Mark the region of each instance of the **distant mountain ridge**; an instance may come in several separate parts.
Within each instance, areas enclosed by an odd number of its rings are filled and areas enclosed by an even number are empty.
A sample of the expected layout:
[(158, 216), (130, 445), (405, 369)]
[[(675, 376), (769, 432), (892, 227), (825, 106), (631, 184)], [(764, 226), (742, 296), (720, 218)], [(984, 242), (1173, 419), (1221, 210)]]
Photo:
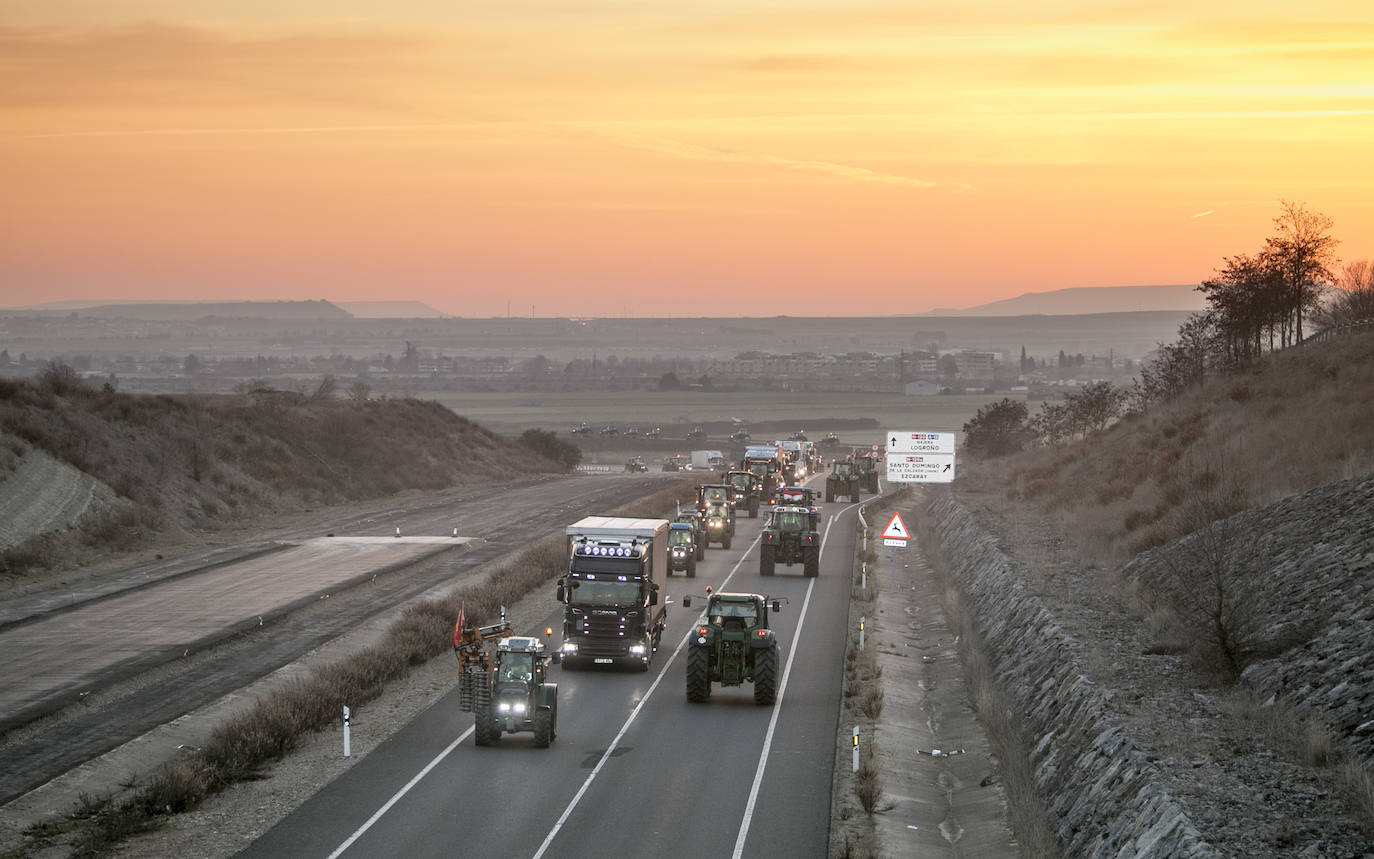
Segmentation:
[(352, 319), (351, 314), (337, 305), (325, 300), (291, 301), (196, 302), (192, 301), (96, 303), (62, 302), (58, 306), (50, 305), (27, 308), (29, 312), (45, 315), (60, 315), (70, 313), (101, 319), (138, 319), (152, 321), (193, 321), (212, 317), (242, 319)]
[(1034, 315), (1078, 315), (1140, 311), (1192, 311), (1204, 309), (1205, 301), (1194, 285), (1171, 285), (1099, 287), (1079, 287), (1028, 293), (1012, 298), (961, 309), (938, 308), (917, 316), (1011, 316)]
[(447, 315), (420, 301), (412, 300), (398, 300), (394, 301), (363, 301), (333, 302), (356, 318), (401, 318), (408, 319), (431, 318), (441, 318)]

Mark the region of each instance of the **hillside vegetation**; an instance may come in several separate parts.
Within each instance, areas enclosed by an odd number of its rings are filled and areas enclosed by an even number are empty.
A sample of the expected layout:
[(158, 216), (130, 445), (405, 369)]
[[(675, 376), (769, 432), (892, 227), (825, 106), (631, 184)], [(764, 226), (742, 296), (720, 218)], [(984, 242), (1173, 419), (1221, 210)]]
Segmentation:
[(1237, 372), (1211, 376), (1173, 398), (1127, 416), (1106, 429), (1069, 444), (1042, 447), (976, 464), (964, 473), (983, 486), (1000, 485), (1008, 498), (1029, 501), (1058, 515), (1083, 547), (1103, 562), (1112, 563), (1179, 538), (1214, 520), (1334, 481), (1374, 472), (1374, 332), (1365, 332), (1274, 353)]
[(156, 537), (192, 530), (213, 531), (232, 521), (282, 511), (383, 497), (407, 490), (432, 490), (544, 472), (563, 472), (576, 463), (578, 451), (545, 433), (529, 432), (518, 444), (501, 437), (434, 402), (405, 399), (366, 401), (334, 399), (324, 387), (314, 396), (270, 390), (223, 396), (146, 396), (89, 388), (67, 367), (55, 366), (34, 381), (0, 380), (0, 493), (33, 450), (89, 475), (110, 491), (77, 522), (53, 521), (49, 529), (0, 553), (0, 573), (23, 574), (39, 568), (77, 564), (103, 552), (135, 549)]

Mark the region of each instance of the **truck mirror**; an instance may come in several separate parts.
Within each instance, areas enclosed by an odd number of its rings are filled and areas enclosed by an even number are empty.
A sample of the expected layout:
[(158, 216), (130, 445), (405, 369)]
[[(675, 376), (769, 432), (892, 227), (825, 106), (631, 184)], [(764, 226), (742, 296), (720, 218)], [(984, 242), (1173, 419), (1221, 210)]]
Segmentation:
[(681, 603), (684, 608), (691, 608), (691, 599), (690, 595), (684, 595), (682, 599)]
[(776, 612), (780, 612), (780, 601), (776, 599), (772, 601), (772, 611), (776, 613)]
[(556, 588), (556, 600), (562, 603), (565, 599), (565, 588), (563, 584), (559, 583)]

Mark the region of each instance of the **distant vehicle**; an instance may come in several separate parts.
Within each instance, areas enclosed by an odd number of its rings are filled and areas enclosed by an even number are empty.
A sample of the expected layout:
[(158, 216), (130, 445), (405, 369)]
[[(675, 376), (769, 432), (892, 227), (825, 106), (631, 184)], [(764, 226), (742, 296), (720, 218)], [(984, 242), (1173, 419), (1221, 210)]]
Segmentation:
[(590, 426), (585, 422), (583, 422), (572, 428), (570, 432), (575, 435), (582, 434), (589, 434), (591, 430)]
[(636, 427), (630, 427), (624, 431), (623, 436), (626, 438), (638, 438), (640, 435), (640, 430)]
[(664, 459), (662, 466), (662, 471), (667, 472), (680, 472), (690, 470), (690, 464), (683, 455), (679, 454)]
[(829, 432), (820, 443), (823, 446), (830, 447), (839, 446), (840, 441), (836, 433), (832, 432)]
[(625, 468), (626, 472), (648, 472), (648, 467), (644, 459), (640, 456), (635, 456), (627, 461)]
[(731, 440), (737, 442), (746, 443), (751, 440), (751, 434), (746, 430), (740, 429), (732, 433), (730, 437)]
[(662, 427), (655, 427), (655, 428), (645, 433), (644, 437), (648, 439), (657, 439), (661, 437), (662, 431)]
[(688, 440), (705, 439), (708, 435), (706, 431), (698, 425), (691, 431), (687, 433), (686, 437)]
[(620, 435), (617, 427), (613, 425), (609, 425), (602, 428), (599, 434), (604, 437), (612, 437)]
[(796, 441), (804, 441), (808, 440), (804, 430), (800, 430), (790, 435), (789, 440)]

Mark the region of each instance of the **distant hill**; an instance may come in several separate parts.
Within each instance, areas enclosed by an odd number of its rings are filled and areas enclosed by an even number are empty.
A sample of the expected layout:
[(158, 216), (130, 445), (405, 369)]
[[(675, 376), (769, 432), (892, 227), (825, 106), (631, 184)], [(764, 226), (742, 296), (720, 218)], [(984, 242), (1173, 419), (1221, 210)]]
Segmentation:
[(1017, 297), (962, 309), (938, 308), (921, 316), (1010, 316), (1033, 315), (1074, 315), (1142, 311), (1192, 311), (1204, 309), (1205, 301), (1194, 285), (1159, 285), (1153, 286), (1082, 287), (1024, 294)]
[(85, 304), (78, 302), (63, 302), (58, 305), (48, 305), (28, 309), (44, 315), (57, 315), (71, 313), (99, 319), (136, 319), (152, 321), (193, 321), (212, 317), (242, 319), (262, 319), (339, 320), (352, 318), (350, 313), (329, 301), (313, 301), (233, 302), (126, 302), (99, 304)]
[(405, 301), (373, 301), (333, 302), (356, 318), (404, 318), (408, 319), (429, 318), (442, 318), (445, 314), (419, 301), (403, 300)]

